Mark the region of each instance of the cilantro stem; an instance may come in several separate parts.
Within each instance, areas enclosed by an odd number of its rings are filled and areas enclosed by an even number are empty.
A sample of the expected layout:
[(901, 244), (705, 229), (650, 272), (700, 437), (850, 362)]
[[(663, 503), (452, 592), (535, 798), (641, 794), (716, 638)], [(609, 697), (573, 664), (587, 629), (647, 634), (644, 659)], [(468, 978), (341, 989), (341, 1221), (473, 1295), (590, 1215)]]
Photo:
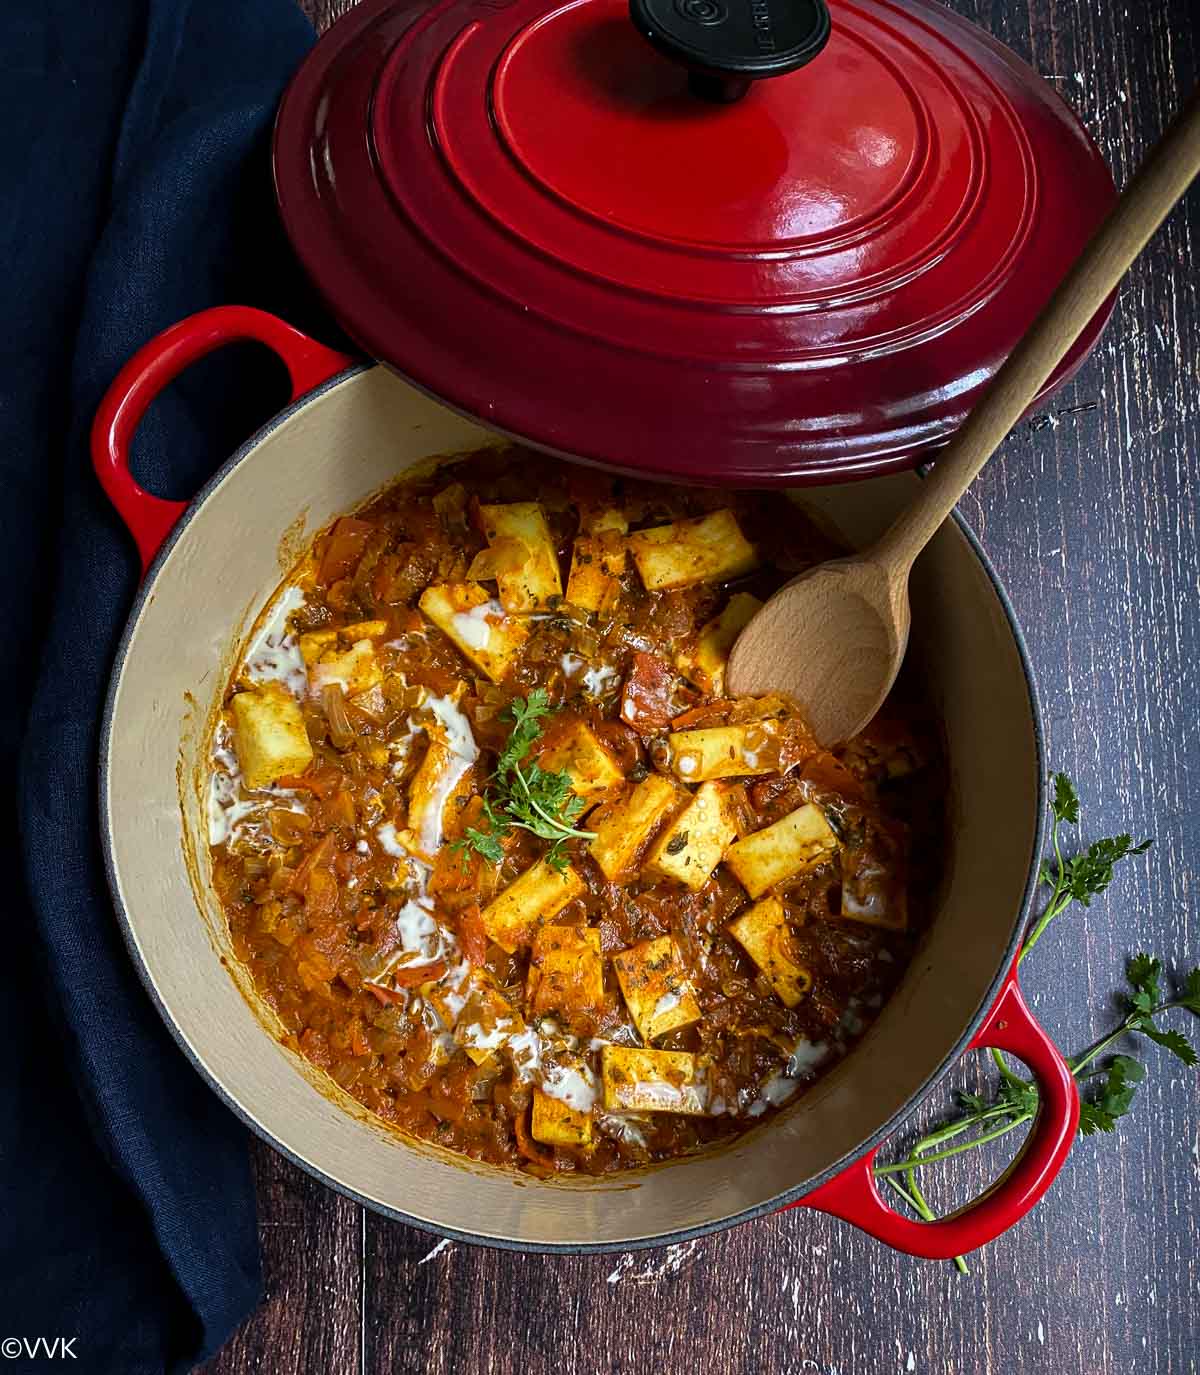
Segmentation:
[[(530, 810), (543, 820), (545, 824), (561, 837), (572, 837), (584, 839), (594, 839), (596, 833), (575, 828), (564, 822), (561, 818), (546, 811), (533, 795), (524, 774), (517, 767), (512, 773)], [(533, 829), (518, 820), (513, 823), (528, 829)]]
[[(910, 1158), (912, 1166), (907, 1174), (907, 1187), (900, 1185), (894, 1176), (886, 1176), (887, 1181), (901, 1196), (905, 1198), (919, 1215), (926, 1221), (937, 1221), (936, 1216), (922, 1193), (915, 1176), (915, 1170), (921, 1162), (914, 1152)], [(961, 1274), (965, 1276), (970, 1273), (964, 1258), (960, 1255), (954, 1258), (954, 1263)]]
[[(932, 1164), (986, 1144), (1003, 1136), (1032, 1118), (1032, 1113), (1024, 1112), (991, 1131), (984, 1133), (958, 1145), (928, 1154), (921, 1153), (918, 1163), (922, 1165)], [(907, 1172), (912, 1168), (913, 1162), (911, 1158), (893, 1165), (879, 1166), (874, 1167), (874, 1173), (878, 1176), (885, 1176), (896, 1173)], [(913, 1150), (919, 1150), (922, 1142)]]
[(1101, 1055), (1113, 1044), (1124, 1036), (1137, 1033), (1139, 1028), (1137, 1024), (1143, 1015), (1147, 1015), (1152, 1018), (1181, 1007), (1189, 1005), (1185, 999), (1169, 999), (1156, 1004), (1148, 1014), (1130, 1013), (1120, 1025), (1099, 1038), (1090, 1046), (1078, 1055), (1067, 1060), (1076, 1079), (1083, 1077), (1079, 1072)]
[(1001, 1051), (993, 1047), (990, 1052), (994, 1062), (1003, 1078), (1011, 1085), (1025, 1085), (1026, 1081), (1022, 1079), (1009, 1068)]
[(1060, 815), (1056, 807), (1051, 826), (1051, 841), (1055, 857), (1054, 879), (1051, 896), (1042, 914), (1027, 938), (1018, 956), (1018, 967), (1033, 949), (1050, 923), (1070, 904), (1071, 898), (1068, 892), (1064, 899), (1064, 890), (1067, 886), (1066, 868), (1060, 842)]

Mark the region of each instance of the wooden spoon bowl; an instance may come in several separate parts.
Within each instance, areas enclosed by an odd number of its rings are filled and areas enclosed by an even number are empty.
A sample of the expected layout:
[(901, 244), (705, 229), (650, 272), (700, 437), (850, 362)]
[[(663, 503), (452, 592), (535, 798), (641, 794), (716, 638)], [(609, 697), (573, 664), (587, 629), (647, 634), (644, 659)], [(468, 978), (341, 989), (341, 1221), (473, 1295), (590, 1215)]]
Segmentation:
[[(768, 600), (753, 619), (754, 634), (741, 634), (731, 654), (726, 676), (738, 695), (760, 696), (779, 689), (784, 665), (788, 673), (788, 689), (804, 706), (806, 719), (820, 743), (834, 743), (856, 732), (846, 727), (847, 720), (868, 722), (875, 714), (892, 681), (905, 650), (911, 622), (906, 585), (897, 586), (880, 564), (865, 558), (847, 558), (825, 562), (799, 575)], [(797, 687), (793, 674), (801, 673), (804, 681)]]

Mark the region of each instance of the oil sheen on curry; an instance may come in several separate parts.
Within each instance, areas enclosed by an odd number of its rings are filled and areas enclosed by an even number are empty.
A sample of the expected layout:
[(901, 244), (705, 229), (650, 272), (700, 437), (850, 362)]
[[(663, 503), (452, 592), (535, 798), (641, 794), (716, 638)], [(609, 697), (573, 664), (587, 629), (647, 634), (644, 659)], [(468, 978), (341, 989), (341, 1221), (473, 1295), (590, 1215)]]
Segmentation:
[(213, 740), (208, 819), (215, 881), (237, 952), (286, 1030), (286, 1042), (391, 1126), (474, 1158), (539, 1174), (603, 1174), (692, 1153), (746, 1131), (797, 1098), (853, 1047), (898, 981), (929, 916), (938, 877), (944, 788), (936, 724), (904, 681), (865, 734), (830, 754), (816, 746), (795, 703), (779, 697), (728, 699), (723, 690), (724, 659), (740, 628), (780, 583), (835, 548), (780, 496), (701, 491), (615, 480), (507, 447), (446, 460), (433, 475), (403, 482), (320, 535), (259, 624), (228, 687)]

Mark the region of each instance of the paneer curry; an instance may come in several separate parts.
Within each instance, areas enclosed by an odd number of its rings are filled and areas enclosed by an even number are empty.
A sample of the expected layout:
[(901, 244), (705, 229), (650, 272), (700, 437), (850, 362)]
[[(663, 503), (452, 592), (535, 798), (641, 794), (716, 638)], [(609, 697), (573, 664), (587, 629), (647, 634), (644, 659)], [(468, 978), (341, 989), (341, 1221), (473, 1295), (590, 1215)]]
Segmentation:
[(326, 528), (279, 592), (245, 648), (214, 725), (208, 805), (213, 876), (237, 953), (295, 1049), (391, 1126), (476, 1159), (536, 1173), (606, 1173), (692, 1153), (745, 1131), (793, 1101), (852, 1049), (897, 983), (929, 918), (939, 879), (945, 787), (938, 728), (911, 681), (903, 680), (869, 730), (832, 753), (817, 747), (797, 704), (781, 697), (730, 699), (723, 690), (728, 649), (765, 596), (836, 547), (780, 495), (695, 491), (611, 478), (509, 446), (449, 459)]

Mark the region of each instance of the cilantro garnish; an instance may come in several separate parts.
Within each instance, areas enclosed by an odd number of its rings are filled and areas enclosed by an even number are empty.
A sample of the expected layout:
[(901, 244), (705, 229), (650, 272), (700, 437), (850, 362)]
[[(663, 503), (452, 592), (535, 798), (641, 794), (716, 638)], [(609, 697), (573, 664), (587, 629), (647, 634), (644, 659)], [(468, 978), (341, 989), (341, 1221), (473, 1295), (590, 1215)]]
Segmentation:
[[(1161, 986), (1162, 962), (1141, 952), (1129, 961), (1126, 970), (1127, 991), (1122, 998), (1124, 1014), (1116, 1025), (1068, 1062), (1082, 1092), (1079, 1134), (1112, 1133), (1129, 1110), (1147, 1070), (1132, 1054), (1107, 1054), (1123, 1038), (1143, 1037), (1174, 1054), (1185, 1066), (1196, 1066), (1198, 1054), (1180, 1031), (1162, 1026), (1159, 1019), (1173, 1010), (1186, 1009), (1200, 1017), (1200, 968), (1192, 969), (1176, 992), (1165, 994)], [(1031, 1121), (1038, 1109), (1038, 1087), (1013, 1071), (999, 1051), (991, 1052), (1001, 1080), (989, 1096), (958, 1093), (960, 1114), (919, 1139), (901, 1162), (873, 1168), (921, 1218), (931, 1221), (936, 1218), (916, 1179), (917, 1170), (995, 1140)], [(1129, 857), (1143, 854), (1152, 843), (1149, 839), (1134, 844), (1129, 833), (1098, 840), (1076, 855), (1064, 857), (1061, 828), (1079, 824), (1080, 800), (1071, 779), (1061, 772), (1053, 776), (1051, 856), (1042, 866), (1039, 877), (1051, 891), (1018, 957), (1023, 961), (1055, 919), (1076, 902), (1085, 908), (1112, 883), (1115, 867)], [(968, 1271), (961, 1256), (955, 1262), (962, 1274)]]
[(567, 771), (544, 771), (535, 760), (526, 761), (530, 750), (542, 733), (542, 720), (553, 714), (545, 689), (533, 689), (527, 698), (516, 698), (502, 714), (514, 724), (499, 756), (488, 794), (483, 797), (487, 831), (470, 826), (453, 846), (465, 853), (472, 849), (494, 865), (503, 861), (501, 838), (515, 826), (551, 842), (544, 859), (560, 872), (567, 864), (566, 843), (572, 838), (591, 840), (595, 834), (573, 826), (586, 805), (584, 799), (575, 794)]

